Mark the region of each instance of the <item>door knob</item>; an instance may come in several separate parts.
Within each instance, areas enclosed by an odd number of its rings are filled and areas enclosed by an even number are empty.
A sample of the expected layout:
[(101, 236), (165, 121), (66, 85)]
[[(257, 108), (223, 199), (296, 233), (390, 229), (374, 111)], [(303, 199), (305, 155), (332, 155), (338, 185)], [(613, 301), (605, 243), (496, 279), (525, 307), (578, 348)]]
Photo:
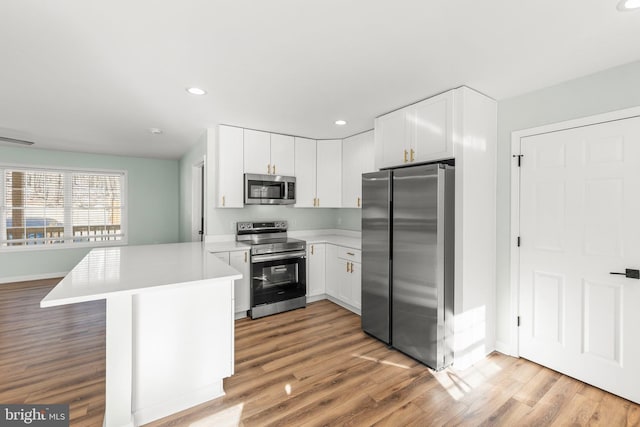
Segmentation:
[(619, 272), (610, 272), (610, 274), (615, 275), (623, 275), (627, 278), (636, 279), (640, 279), (640, 270), (636, 269), (625, 269), (625, 273)]

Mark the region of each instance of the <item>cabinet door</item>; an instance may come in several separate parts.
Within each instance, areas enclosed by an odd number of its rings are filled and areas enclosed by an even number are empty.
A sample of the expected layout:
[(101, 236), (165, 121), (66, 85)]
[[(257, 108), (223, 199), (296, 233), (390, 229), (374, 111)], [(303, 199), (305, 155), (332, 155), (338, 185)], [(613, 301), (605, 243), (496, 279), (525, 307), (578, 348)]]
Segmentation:
[(348, 304), (352, 304), (352, 294), (351, 277), (350, 268), (351, 262), (344, 259), (339, 259), (340, 271), (338, 287), (338, 295), (339, 299)]
[(294, 176), (295, 172), (294, 161), (295, 163), (295, 147), (294, 138), (295, 137), (277, 134), (271, 134), (271, 172), (276, 175)]
[(373, 131), (369, 131), (343, 140), (342, 179), (343, 184), (342, 197), (342, 207), (357, 208), (361, 208), (362, 204), (362, 174), (374, 171), (374, 144)]
[(316, 192), (318, 201), (317, 206), (330, 208), (341, 207), (342, 197), (342, 140), (323, 140), (317, 142), (317, 171)]
[(407, 109), (402, 109), (390, 113), (380, 117), (375, 120), (375, 168), (379, 169), (394, 166), (402, 165), (408, 162), (409, 158), (408, 147), (409, 143), (407, 129)]
[(316, 141), (308, 139), (295, 137), (295, 156), (296, 196), (296, 202), (295, 207), (314, 207), (316, 196)]
[(240, 279), (235, 280), (234, 286), (235, 296), (235, 313), (242, 312), (249, 310), (250, 302), (250, 297), (249, 278), (250, 274), (249, 251), (235, 251), (229, 253), (229, 265), (242, 273), (243, 277)]
[(271, 173), (270, 153), (270, 133), (244, 129), (244, 173), (261, 174), (267, 174)]
[(307, 250), (307, 267), (308, 265), (307, 295), (310, 296), (321, 295), (325, 293), (325, 251), (325, 244), (309, 244)]
[(361, 308), (361, 263), (352, 263), (351, 274), (350, 272), (351, 292), (351, 298), (353, 306), (359, 309)]
[(453, 157), (452, 119), (453, 111), (453, 90), (421, 102), (409, 108), (409, 116), (410, 130), (409, 134), (410, 150), (414, 150), (412, 154), (413, 162), (421, 162), (441, 160)]
[(326, 244), (326, 284), (325, 288), (328, 295), (339, 299), (339, 287), (338, 285), (342, 276), (342, 265), (341, 261), (337, 256), (337, 246)]
[(221, 208), (240, 208), (244, 206), (243, 193), (243, 129), (221, 125), (218, 129), (217, 154), (218, 176), (218, 181), (217, 185), (218, 191), (216, 203), (216, 207)]

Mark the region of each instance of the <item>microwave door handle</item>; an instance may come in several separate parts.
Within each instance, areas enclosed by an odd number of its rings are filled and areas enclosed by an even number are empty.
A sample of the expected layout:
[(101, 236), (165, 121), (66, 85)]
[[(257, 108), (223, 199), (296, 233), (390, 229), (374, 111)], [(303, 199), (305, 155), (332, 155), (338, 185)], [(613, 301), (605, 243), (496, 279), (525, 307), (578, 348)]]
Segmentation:
[(296, 251), (294, 252), (290, 252), (278, 254), (259, 255), (253, 256), (251, 258), (252, 263), (269, 261), (289, 259), (296, 258), (306, 258), (306, 251)]

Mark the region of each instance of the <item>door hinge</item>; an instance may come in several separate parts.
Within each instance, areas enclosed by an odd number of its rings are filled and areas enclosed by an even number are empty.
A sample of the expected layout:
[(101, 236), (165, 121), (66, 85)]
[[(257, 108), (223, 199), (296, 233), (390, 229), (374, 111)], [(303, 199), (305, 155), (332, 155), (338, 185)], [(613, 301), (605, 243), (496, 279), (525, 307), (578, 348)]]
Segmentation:
[(517, 166), (520, 167), (521, 167), (522, 159), (523, 155), (521, 154), (517, 154), (519, 155), (513, 155), (514, 158), (517, 158)]
[(521, 237), (519, 236), (517, 236), (517, 247), (520, 247), (521, 245)]
[(520, 316), (517, 316), (517, 326), (520, 327), (521, 323)]

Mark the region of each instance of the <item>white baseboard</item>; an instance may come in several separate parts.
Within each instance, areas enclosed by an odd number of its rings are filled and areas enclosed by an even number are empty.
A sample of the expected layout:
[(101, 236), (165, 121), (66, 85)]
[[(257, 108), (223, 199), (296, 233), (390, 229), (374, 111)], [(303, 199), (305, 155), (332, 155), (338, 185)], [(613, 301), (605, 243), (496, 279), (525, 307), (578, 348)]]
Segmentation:
[(68, 274), (68, 272), (57, 272), (53, 273), (48, 273), (33, 275), (18, 276), (8, 277), (0, 277), (0, 284), (7, 283), (21, 282), (39, 280), (58, 278), (62, 278)]
[(180, 396), (176, 396), (169, 401), (158, 404), (150, 407), (134, 410), (135, 425), (139, 426), (181, 411), (225, 395), (223, 387), (223, 381), (220, 380), (213, 383), (208, 386), (192, 392), (187, 395)]
[(505, 355), (513, 355), (511, 349), (511, 345), (508, 344), (501, 341), (496, 341), (496, 351), (497, 351)]
[(361, 310), (351, 305), (337, 299), (329, 295), (326, 295), (326, 299), (358, 315), (359, 316), (361, 316)]
[(327, 299), (327, 298), (326, 294), (322, 294), (318, 295), (308, 296), (306, 298), (306, 302), (309, 303), (310, 303), (322, 300)]

